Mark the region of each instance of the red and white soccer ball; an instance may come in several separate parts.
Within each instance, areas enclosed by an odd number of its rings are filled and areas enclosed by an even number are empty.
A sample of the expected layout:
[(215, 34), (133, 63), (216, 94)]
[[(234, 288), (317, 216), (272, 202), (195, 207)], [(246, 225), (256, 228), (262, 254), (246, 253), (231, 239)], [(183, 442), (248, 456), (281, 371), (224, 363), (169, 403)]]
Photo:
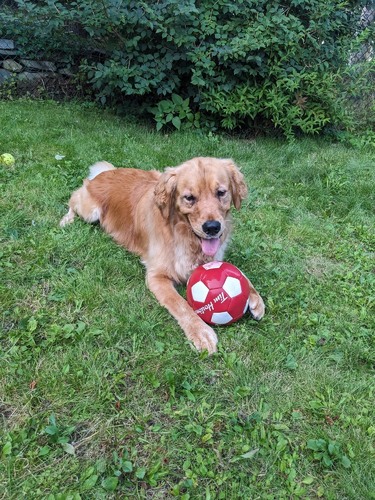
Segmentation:
[(216, 261), (202, 265), (196, 268), (191, 275), (187, 284), (187, 300), (189, 304), (200, 317), (207, 323), (217, 325), (224, 325), (232, 323), (236, 321), (242, 317), (248, 309), (249, 305), (249, 299), (250, 287), (247, 279), (241, 271), (235, 266), (229, 263)]

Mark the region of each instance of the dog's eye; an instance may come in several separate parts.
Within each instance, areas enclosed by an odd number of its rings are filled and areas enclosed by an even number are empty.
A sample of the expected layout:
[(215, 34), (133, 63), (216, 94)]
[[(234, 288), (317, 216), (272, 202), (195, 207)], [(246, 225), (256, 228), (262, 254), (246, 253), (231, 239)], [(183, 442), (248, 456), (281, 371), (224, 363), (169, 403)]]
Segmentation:
[(217, 196), (220, 198), (226, 195), (227, 191), (224, 189), (219, 189), (217, 192)]
[(194, 203), (196, 199), (193, 195), (186, 195), (185, 194), (184, 199), (190, 203)]

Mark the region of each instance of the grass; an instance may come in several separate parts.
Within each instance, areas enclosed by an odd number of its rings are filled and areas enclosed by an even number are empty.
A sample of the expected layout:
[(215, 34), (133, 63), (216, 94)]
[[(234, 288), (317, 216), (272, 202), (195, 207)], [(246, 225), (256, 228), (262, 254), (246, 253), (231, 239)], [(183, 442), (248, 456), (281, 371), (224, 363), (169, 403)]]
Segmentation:
[[(16, 156), (16, 165), (1, 172), (2, 277), (1, 282), (2, 327), (0, 353), (0, 392), (1, 428), (0, 497), (8, 499), (175, 498), (189, 499), (286, 498), (375, 499), (374, 440), (374, 293), (374, 152), (358, 150), (320, 140), (303, 139), (291, 144), (271, 139), (243, 140), (189, 133), (158, 134), (134, 122), (89, 108), (45, 102), (0, 102), (2, 129), (0, 149)], [(99, 228), (79, 221), (62, 231), (58, 225), (71, 191), (80, 185), (89, 164), (104, 158), (118, 165), (162, 169), (199, 154), (234, 158), (245, 174), (251, 191), (242, 211), (235, 213), (236, 230), (226, 259), (243, 269), (266, 300), (267, 313), (260, 324), (248, 318), (228, 327), (216, 328), (220, 341), (219, 354), (209, 357), (192, 350), (174, 321), (144, 287), (144, 269), (137, 258), (115, 245)], [(59, 162), (54, 155), (65, 155)]]

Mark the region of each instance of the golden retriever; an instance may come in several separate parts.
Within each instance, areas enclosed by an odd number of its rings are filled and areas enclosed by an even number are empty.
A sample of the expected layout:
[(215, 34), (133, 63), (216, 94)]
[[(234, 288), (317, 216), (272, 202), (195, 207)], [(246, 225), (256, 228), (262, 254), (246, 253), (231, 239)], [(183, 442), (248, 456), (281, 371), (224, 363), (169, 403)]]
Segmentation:
[[(90, 174), (81, 187), (72, 194), (69, 203), (69, 210), (60, 223), (61, 227), (72, 222), (76, 213), (87, 222), (99, 221), (102, 227), (116, 242), (140, 256), (146, 268), (146, 281), (149, 288), (160, 302), (176, 319), (190, 341), (200, 350), (206, 350), (211, 354), (217, 350), (217, 337), (213, 329), (201, 320), (175, 288), (174, 284), (185, 283), (196, 266), (215, 260), (223, 260), (231, 229), (230, 207), (232, 203), (237, 210), (247, 193), (243, 175), (232, 160), (203, 157), (197, 157), (173, 168), (166, 168), (163, 173), (129, 168), (117, 168), (106, 162), (98, 162), (90, 168)], [(257, 321), (264, 316), (264, 302), (250, 282), (250, 312)]]

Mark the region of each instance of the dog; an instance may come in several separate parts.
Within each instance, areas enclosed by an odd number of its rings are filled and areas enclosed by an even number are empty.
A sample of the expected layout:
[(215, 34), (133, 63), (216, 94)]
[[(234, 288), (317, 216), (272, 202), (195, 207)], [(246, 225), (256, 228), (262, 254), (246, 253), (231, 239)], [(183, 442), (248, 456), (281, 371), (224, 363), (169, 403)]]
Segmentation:
[[(140, 256), (146, 268), (146, 283), (161, 305), (165, 307), (177, 321), (187, 337), (198, 350), (206, 350), (211, 354), (217, 350), (218, 339), (214, 330), (197, 315), (175, 288), (175, 284), (185, 283), (196, 266), (215, 260), (223, 260), (232, 227), (230, 212), (231, 204), (238, 210), (247, 194), (247, 189), (243, 175), (232, 160), (206, 157), (196, 157), (176, 167), (168, 167), (162, 173), (155, 170), (147, 171), (130, 168), (116, 168), (108, 162), (102, 161), (91, 166), (89, 176), (84, 180), (83, 186), (71, 194), (68, 213), (61, 219), (60, 226), (72, 223), (76, 214), (89, 223), (99, 221), (102, 228), (120, 245)], [(259, 320), (264, 316), (265, 307), (261, 297), (250, 282), (249, 309), (254, 319)]]

